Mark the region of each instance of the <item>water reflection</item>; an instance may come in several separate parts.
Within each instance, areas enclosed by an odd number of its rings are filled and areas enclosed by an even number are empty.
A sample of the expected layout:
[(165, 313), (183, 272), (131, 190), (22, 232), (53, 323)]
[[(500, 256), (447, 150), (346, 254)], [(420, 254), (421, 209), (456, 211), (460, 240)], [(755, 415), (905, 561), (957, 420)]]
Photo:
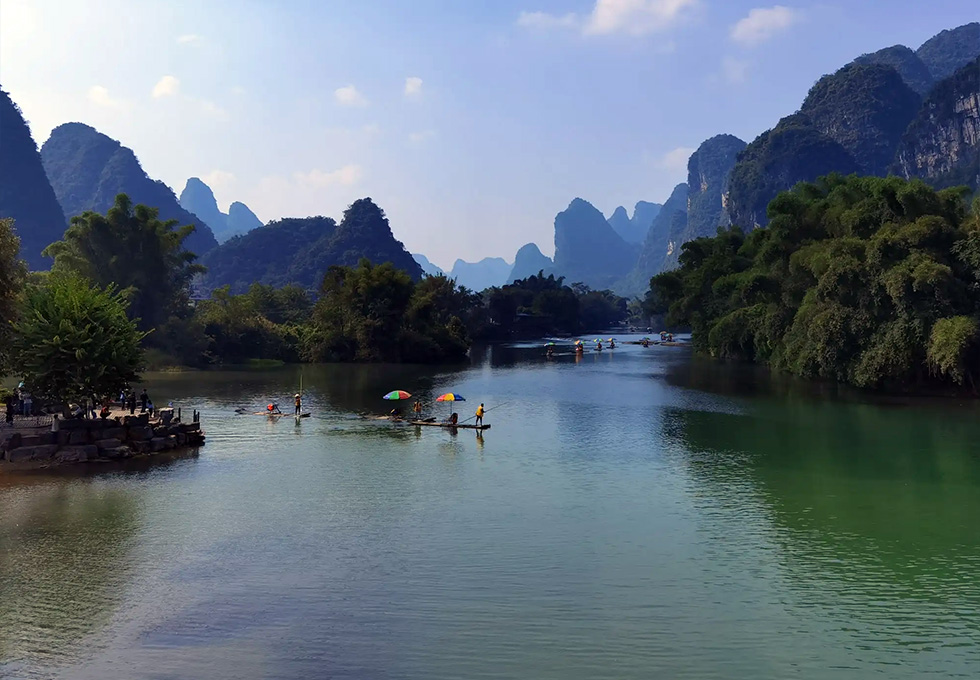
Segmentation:
[(133, 568), (130, 553), (142, 521), (139, 506), (127, 492), (89, 480), (65, 483), (38, 479), (33, 482), (20, 480), (17, 487), (5, 489), (0, 494), (0, 662), (0, 677), (5, 674), (5, 667), (13, 673), (21, 663), (40, 667), (75, 651), (83, 640), (106, 623), (122, 599)]
[(927, 652), (963, 644), (961, 653), (945, 654), (946, 672), (980, 662), (975, 643), (980, 630), (980, 563), (980, 458), (977, 454), (978, 427), (972, 420), (914, 408), (884, 409), (874, 405), (833, 402), (772, 402), (756, 402), (743, 414), (672, 410), (663, 424), (665, 433), (683, 443), (687, 463), (704, 490), (710, 490), (705, 503), (747, 516), (754, 504), (776, 529), (761, 536), (762, 526), (743, 522), (737, 540), (770, 541), (779, 548), (771, 552), (787, 589), (796, 595), (787, 603), (805, 619), (825, 614), (865, 645), (893, 644), (893, 654)]

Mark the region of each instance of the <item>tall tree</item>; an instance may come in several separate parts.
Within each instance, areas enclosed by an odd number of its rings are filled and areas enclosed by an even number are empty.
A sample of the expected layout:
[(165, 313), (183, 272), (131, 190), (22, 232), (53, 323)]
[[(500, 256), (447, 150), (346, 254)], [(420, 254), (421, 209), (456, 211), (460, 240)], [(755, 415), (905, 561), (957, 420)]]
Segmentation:
[(17, 305), (26, 272), (26, 264), (18, 258), (20, 243), (14, 231), (13, 219), (0, 219), (0, 375), (4, 375), (8, 357), (10, 332), (17, 313)]
[(191, 282), (195, 275), (204, 271), (204, 267), (195, 263), (197, 256), (185, 248), (185, 240), (196, 230), (192, 224), (175, 229), (176, 220), (160, 221), (157, 209), (143, 205), (134, 206), (126, 194), (119, 194), (105, 216), (89, 211), (73, 218), (63, 240), (50, 245), (43, 253), (55, 258), (53, 270), (76, 273), (102, 288), (115, 284), (130, 301), (129, 314), (145, 330), (156, 328), (173, 316), (182, 316), (186, 314)]
[(12, 328), (11, 357), (24, 379), (27, 388), (38, 397), (65, 403), (94, 394), (100, 396), (115, 394), (128, 385), (138, 380), (143, 361), (141, 342), (144, 335), (127, 316), (125, 298), (112, 287), (101, 289), (90, 285), (78, 276), (54, 273), (40, 286), (27, 289), (22, 315)]

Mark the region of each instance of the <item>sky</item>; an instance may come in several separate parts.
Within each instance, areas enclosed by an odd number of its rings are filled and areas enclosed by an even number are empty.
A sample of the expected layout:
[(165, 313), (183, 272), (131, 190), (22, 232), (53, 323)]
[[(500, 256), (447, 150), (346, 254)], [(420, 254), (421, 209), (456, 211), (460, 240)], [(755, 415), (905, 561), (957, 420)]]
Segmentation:
[(396, 238), (447, 270), (457, 258), (473, 261), (493, 255), (512, 261), (517, 248), (531, 241), (552, 255), (554, 216), (576, 196), (587, 199), (608, 216), (620, 204), (630, 209), (639, 200), (664, 202), (675, 184), (686, 181), (687, 156), (707, 137), (730, 132), (748, 142), (798, 108), (813, 82), (862, 53), (899, 43), (915, 48), (936, 33), (980, 18), (975, 0), (837, 0), (776, 4), (753, 0), (296, 0), (281, 2), (250, 0), (0, 0), (0, 84), (23, 110), (39, 146), (61, 122), (83, 121), (134, 150), (147, 173), (180, 193), (188, 177), (199, 176), (212, 187), (222, 211), (234, 200), (245, 202), (262, 220), (313, 215), (340, 217), (352, 200), (369, 195), (386, 211)]

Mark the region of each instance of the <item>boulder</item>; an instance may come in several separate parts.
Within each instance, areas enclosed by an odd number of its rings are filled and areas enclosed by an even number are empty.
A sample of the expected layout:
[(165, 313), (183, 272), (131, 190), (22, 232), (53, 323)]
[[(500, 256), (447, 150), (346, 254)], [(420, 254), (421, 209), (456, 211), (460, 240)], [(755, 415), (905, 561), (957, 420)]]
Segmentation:
[(107, 438), (95, 442), (95, 445), (101, 450), (115, 449), (121, 446), (121, 443), (119, 439), (111, 438)]
[(165, 449), (169, 450), (174, 449), (178, 446), (176, 435), (167, 435), (165, 443)]
[(101, 437), (104, 439), (117, 439), (121, 441), (126, 440), (126, 429), (122, 427), (110, 427), (103, 430)]
[(56, 434), (57, 435), (57, 439), (56, 443), (60, 446), (64, 446), (68, 445), (71, 433), (64, 431), (59, 430)]
[(187, 442), (187, 435), (183, 433), (178, 433), (176, 436), (178, 445), (181, 446), (185, 445)]
[(63, 462), (83, 462), (96, 457), (98, 454), (98, 448), (94, 445), (84, 445), (82, 446), (72, 446), (61, 448), (55, 456), (56, 460)]
[(58, 445), (43, 445), (39, 446), (29, 446), (21, 447), (8, 451), (7, 458), (8, 462), (40, 461), (50, 460), (58, 450)]
[(132, 441), (145, 441), (151, 439), (153, 435), (153, 430), (148, 426), (133, 426), (129, 428), (128, 437)]
[(37, 446), (41, 444), (40, 437), (36, 435), (22, 435), (21, 440), (21, 447), (32, 447)]
[(150, 450), (153, 452), (157, 452), (161, 451), (165, 448), (167, 440), (165, 437), (153, 437), (150, 441)]
[(68, 435), (68, 445), (78, 445), (87, 444), (89, 440), (88, 433), (86, 430), (80, 429), (74, 429), (67, 433)]
[(102, 450), (102, 456), (108, 459), (113, 460), (131, 457), (133, 454), (131, 449), (127, 446), (116, 446), (118, 447), (109, 448)]

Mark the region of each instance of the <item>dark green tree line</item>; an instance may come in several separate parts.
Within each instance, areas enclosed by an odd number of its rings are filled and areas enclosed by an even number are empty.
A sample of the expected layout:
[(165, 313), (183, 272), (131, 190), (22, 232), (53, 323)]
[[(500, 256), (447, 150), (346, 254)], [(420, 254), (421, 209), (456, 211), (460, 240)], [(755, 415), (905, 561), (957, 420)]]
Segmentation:
[(977, 351), (980, 309), (980, 232), (975, 201), (972, 215), (968, 209), (965, 189), (934, 190), (918, 180), (830, 175), (812, 183), (802, 183), (776, 197), (767, 208), (771, 226), (745, 235), (735, 229), (685, 244), (678, 269), (653, 277), (646, 303), (648, 313), (667, 313), (669, 323), (690, 325), (696, 349), (716, 356), (762, 362), (802, 376), (823, 377), (867, 388), (905, 388), (930, 384), (976, 390), (980, 376), (980, 355)]

